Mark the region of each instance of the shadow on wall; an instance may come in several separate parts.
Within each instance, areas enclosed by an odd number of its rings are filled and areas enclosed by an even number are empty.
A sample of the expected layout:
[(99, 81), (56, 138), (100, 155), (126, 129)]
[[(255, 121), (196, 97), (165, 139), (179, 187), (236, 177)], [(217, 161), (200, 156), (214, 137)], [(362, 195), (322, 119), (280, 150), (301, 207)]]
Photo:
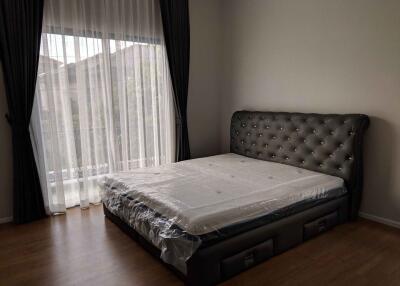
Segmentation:
[[(366, 133), (365, 138), (364, 161), (364, 189), (362, 211), (368, 213), (378, 213), (390, 218), (397, 217), (400, 213), (400, 205), (394, 203), (400, 199), (400, 191), (395, 193), (395, 181), (396, 179), (395, 168), (398, 144), (396, 144), (395, 131), (395, 127), (389, 122), (381, 118), (370, 116), (371, 123), (369, 129)], [(391, 213), (387, 213), (389, 208)], [(388, 204), (391, 204), (388, 209)]]

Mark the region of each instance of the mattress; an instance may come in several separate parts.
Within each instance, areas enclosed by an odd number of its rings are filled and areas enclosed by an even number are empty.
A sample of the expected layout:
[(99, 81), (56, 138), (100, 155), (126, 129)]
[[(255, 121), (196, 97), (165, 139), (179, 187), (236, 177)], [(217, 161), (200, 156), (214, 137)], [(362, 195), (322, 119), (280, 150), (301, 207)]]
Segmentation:
[(108, 209), (131, 226), (162, 251), (161, 258), (185, 273), (185, 263), (201, 244), (204, 237), (211, 233), (218, 233), (222, 230), (250, 223), (269, 214), (275, 214), (282, 210), (289, 210), (293, 206), (339, 197), (345, 193), (344, 181), (340, 178), (282, 164), (254, 159), (231, 153), (221, 155), (191, 160), (155, 167), (120, 173), (107, 177), (104, 183), (103, 202)]

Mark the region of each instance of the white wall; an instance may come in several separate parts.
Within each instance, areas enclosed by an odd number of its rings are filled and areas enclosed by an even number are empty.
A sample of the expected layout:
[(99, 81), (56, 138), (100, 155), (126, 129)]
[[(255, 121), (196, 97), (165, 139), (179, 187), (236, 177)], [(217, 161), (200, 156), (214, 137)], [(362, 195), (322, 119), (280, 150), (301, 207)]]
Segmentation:
[(189, 135), (192, 157), (198, 157), (212, 155), (219, 153), (220, 145), (219, 123), (220, 117), (220, 101), (221, 57), (222, 29), (221, 12), (221, 0), (189, 0), (191, 36), (190, 79), (189, 84), (188, 113)]
[(365, 188), (362, 211), (370, 214), (400, 222), (400, 1), (393, 0), (224, 0), (224, 38), (223, 42), (224, 58), (224, 77), (222, 86), (221, 149), (227, 152), (229, 143), (229, 120), (233, 111), (241, 109), (296, 111), (303, 112), (364, 113), (371, 116), (372, 122), (366, 138), (365, 165)]
[[(188, 112), (189, 116), (189, 131), (193, 157), (206, 156), (228, 151), (229, 122), (232, 112), (239, 109), (276, 110), (312, 112), (356, 112), (370, 114), (372, 121), (366, 139), (366, 183), (362, 208), (364, 212), (400, 222), (400, 41), (400, 1), (392, 0), (190, 0), (191, 34), (191, 53)], [(12, 170), (10, 130), (3, 116), (7, 109), (2, 81), (0, 76), (0, 175), (0, 218), (12, 216)]]
[(4, 85), (2, 68), (0, 63), (0, 223), (3, 222), (8, 221), (11, 216), (12, 218), (12, 154), (11, 133), (10, 128), (4, 116), (7, 112), (7, 106)]

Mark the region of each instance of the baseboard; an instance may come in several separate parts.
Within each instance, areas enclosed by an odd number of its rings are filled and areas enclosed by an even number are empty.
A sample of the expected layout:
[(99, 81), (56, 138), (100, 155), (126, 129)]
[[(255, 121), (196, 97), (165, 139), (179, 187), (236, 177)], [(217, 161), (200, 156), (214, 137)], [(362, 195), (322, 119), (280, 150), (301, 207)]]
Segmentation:
[(400, 230), (400, 222), (398, 221), (393, 220), (369, 214), (362, 212), (360, 212), (359, 215), (360, 217), (373, 221), (378, 222), (392, 227), (399, 228)]
[(0, 224), (8, 223), (13, 221), (13, 217), (2, 217), (4, 218), (0, 218)]

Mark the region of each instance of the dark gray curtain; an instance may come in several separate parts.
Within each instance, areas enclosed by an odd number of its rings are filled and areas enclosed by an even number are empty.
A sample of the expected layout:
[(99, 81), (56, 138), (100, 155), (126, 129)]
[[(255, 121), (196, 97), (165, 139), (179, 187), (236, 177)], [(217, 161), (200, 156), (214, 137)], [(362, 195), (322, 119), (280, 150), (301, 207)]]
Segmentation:
[(176, 155), (178, 161), (190, 159), (190, 152), (187, 122), (187, 105), (188, 91), (189, 69), (190, 47), (190, 32), (189, 21), (188, 0), (160, 0), (160, 4), (165, 42), (168, 56), (170, 72), (174, 91), (176, 110)]
[(8, 108), (9, 112), (6, 116), (11, 127), (12, 131), (13, 157), (13, 198), (14, 203), (13, 214), (14, 222), (19, 223), (29, 222), (44, 217), (45, 212), (40, 183), (29, 133), (29, 126), (35, 92), (40, 46), (43, 10), (43, 0), (0, 0), (0, 57), (4, 75)]

